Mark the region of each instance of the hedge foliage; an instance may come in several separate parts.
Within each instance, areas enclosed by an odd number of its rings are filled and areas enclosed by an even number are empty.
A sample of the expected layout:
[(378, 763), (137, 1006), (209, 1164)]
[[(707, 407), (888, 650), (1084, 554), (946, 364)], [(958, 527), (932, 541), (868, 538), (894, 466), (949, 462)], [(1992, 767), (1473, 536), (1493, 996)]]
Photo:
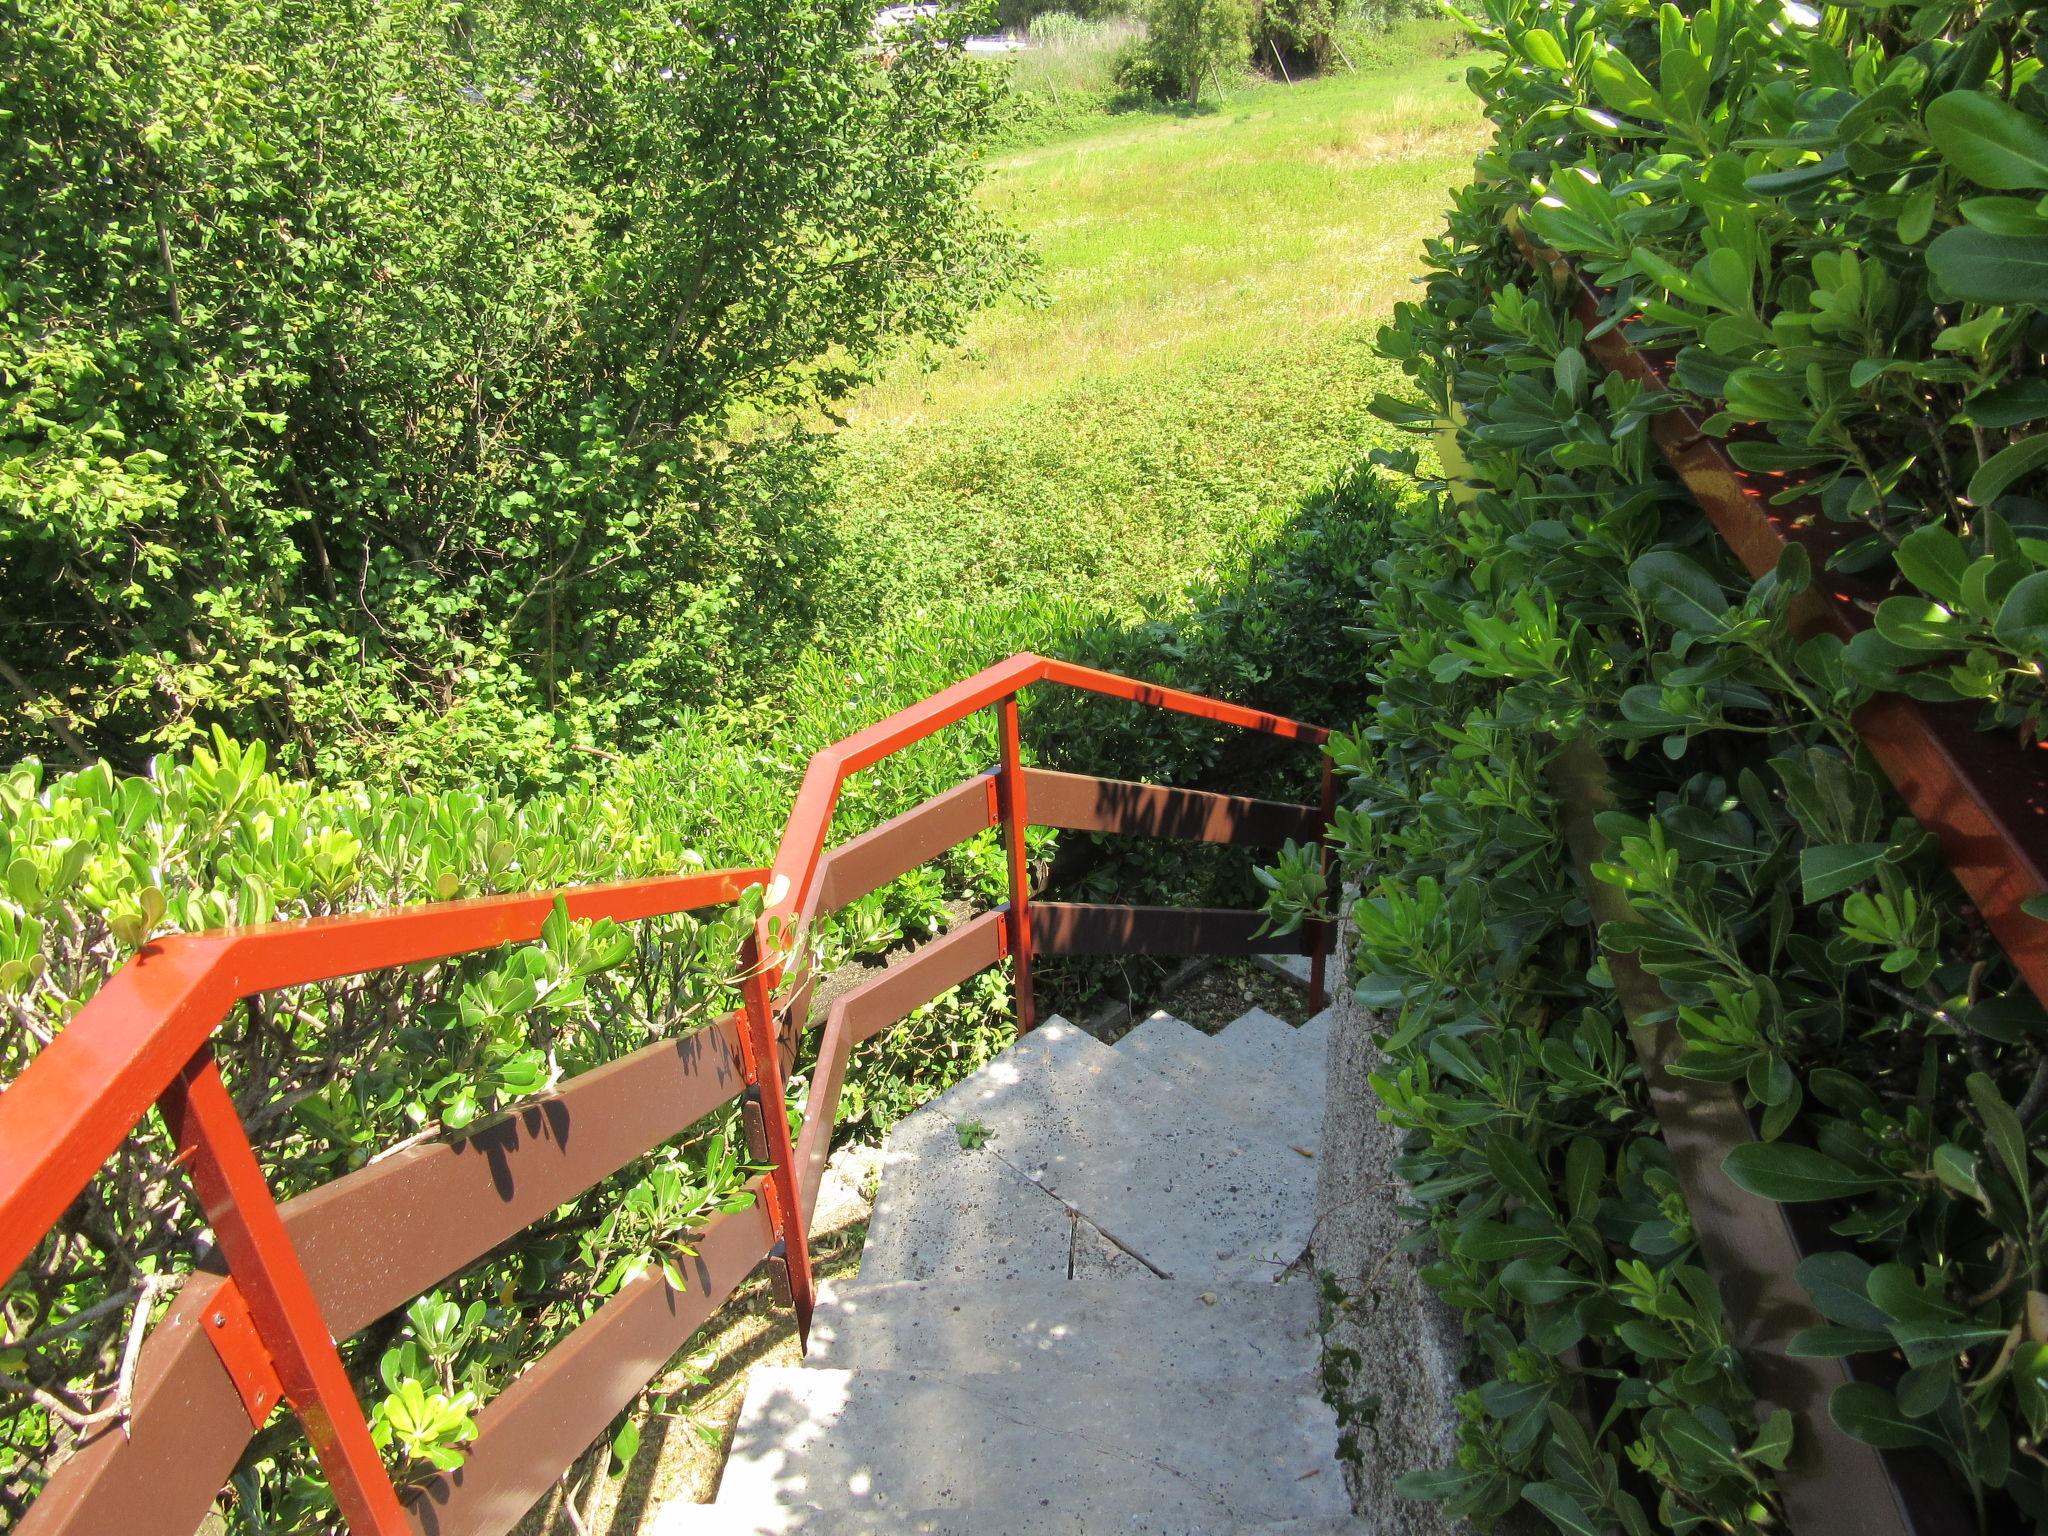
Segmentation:
[[(1491, 57), (1469, 73), (1497, 132), (1429, 255), (1425, 300), (1402, 305), (1382, 341), (1420, 391), (1381, 412), (1446, 441), (1450, 479), (1427, 481), (1389, 537), (1358, 621), (1378, 699), (1364, 727), (1340, 744), (1351, 789), (1339, 825), (1356, 903), (1359, 997), (1386, 1010), (1384, 1112), (1408, 1133), (1402, 1170), (1438, 1255), (1425, 1274), (1469, 1319), (1475, 1350), (1456, 1466), (1415, 1474), (1408, 1487), (1486, 1522), (1529, 1504), (1567, 1532), (1775, 1529), (1791, 1419), (1758, 1414), (1646, 1099), (1635, 1055), (1559, 833), (1562, 753), (1589, 743), (1614, 781), (1597, 878), (1627, 894), (1635, 914), (1598, 937), (1643, 963), (1664, 998), (1645, 1023), (1678, 1036), (1677, 1073), (1739, 1093), (1759, 1134), (1726, 1171), (1758, 1198), (1811, 1204), (1838, 1244), (1799, 1270), (1823, 1323), (1794, 1341), (1795, 1354), (1858, 1356), (1875, 1369), (1828, 1405), (1837, 1424), (1872, 1445), (1936, 1450), (1988, 1529), (2048, 1521), (2048, 1301), (2042, 1273), (2048, 1020), (1859, 744), (1848, 714), (1877, 688), (1978, 702), (1983, 728), (2032, 745), (2047, 646), (2046, 376), (2048, 103), (2035, 54), (2041, 12), (2007, 4), (1834, 6), (1492, 1), (1468, 23)], [(1849, 645), (1788, 632), (1788, 598), (1824, 576), (1797, 550), (1752, 582), (1651, 445), (1650, 420), (1680, 397), (1697, 401), (1742, 464), (1780, 472), (1847, 532), (1839, 564), (1898, 573), (1872, 632)], [(1676, 351), (1675, 397), (1602, 373), (1569, 306), (1542, 287), (1508, 235), (1516, 218), (1607, 286), (1603, 324)], [(1322, 897), (1300, 864), (1277, 871), (1276, 914), (1300, 913)]]

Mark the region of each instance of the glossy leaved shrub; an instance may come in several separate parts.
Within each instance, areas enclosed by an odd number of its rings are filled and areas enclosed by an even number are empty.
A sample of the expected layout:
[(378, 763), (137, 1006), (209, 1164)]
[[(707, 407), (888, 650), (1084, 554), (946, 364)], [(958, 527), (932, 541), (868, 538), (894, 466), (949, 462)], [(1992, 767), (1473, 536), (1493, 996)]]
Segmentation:
[[(2042, 1275), (2048, 1021), (1861, 746), (1848, 717), (1876, 689), (1976, 703), (1982, 728), (2033, 745), (2048, 634), (2036, 609), (2048, 587), (2043, 289), (2048, 109), (2035, 52), (2041, 13), (2021, 7), (1491, 3), (1466, 18), (1489, 57), (1469, 73), (1497, 132), (1428, 256), (1426, 291), (1381, 336), (1417, 390), (1380, 411), (1440, 440), (1444, 463), (1393, 530), (1353, 624), (1370, 646), (1374, 709), (1342, 748), (1350, 789), (1338, 824), (1356, 902), (1358, 995), (1384, 1012), (1383, 1110), (1410, 1134), (1402, 1173), (1438, 1256), (1425, 1273), (1468, 1317), (1475, 1346), (1456, 1466), (1415, 1473), (1408, 1486), (1485, 1521), (1527, 1504), (1564, 1530), (1770, 1530), (1793, 1423), (1757, 1413), (1648, 1107), (1624, 1020), (1560, 831), (1560, 788), (1590, 746), (1612, 783), (1593, 879), (1625, 893), (1633, 915), (1599, 930), (1602, 946), (1637, 958), (1662, 994), (1640, 1025), (1677, 1036), (1676, 1073), (1740, 1095), (1759, 1139), (1728, 1154), (1727, 1174), (1757, 1198), (1808, 1205), (1834, 1245), (1799, 1268), (1822, 1322), (1790, 1347), (1870, 1366), (1827, 1405), (1836, 1424), (1871, 1445), (1936, 1451), (1987, 1529), (2048, 1520), (2048, 1283)], [(1837, 531), (1835, 566), (1897, 577), (1856, 643), (1792, 634), (1788, 598), (1825, 576), (1799, 550), (1751, 581), (1659, 459), (1651, 419), (1687, 397), (1746, 467), (1776, 472)], [(1601, 371), (1584, 326), (1515, 245), (1516, 221), (1603, 285), (1603, 326), (1675, 352), (1674, 395)], [(1300, 861), (1274, 870), (1274, 914), (1287, 919), (1327, 899)]]

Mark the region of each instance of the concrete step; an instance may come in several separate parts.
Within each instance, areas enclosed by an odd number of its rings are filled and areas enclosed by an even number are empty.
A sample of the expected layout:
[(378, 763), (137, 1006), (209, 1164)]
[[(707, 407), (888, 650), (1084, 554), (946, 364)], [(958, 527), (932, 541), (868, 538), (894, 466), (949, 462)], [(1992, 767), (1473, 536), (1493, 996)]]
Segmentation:
[(1043, 1506), (997, 1510), (979, 1507), (945, 1510), (876, 1509), (852, 1512), (804, 1507), (777, 1507), (755, 1516), (724, 1507), (676, 1500), (666, 1503), (640, 1526), (640, 1536), (836, 1536), (1373, 1536), (1373, 1526), (1352, 1518), (1314, 1518), (1247, 1524), (1225, 1517), (1222, 1521), (1158, 1518), (1144, 1512), (1129, 1512), (1109, 1520)]
[(990, 1374), (1056, 1369), (1145, 1377), (1186, 1374), (1247, 1380), (1289, 1379), (1308, 1391), (1320, 1356), (1317, 1297), (1310, 1277), (1298, 1276), (1285, 1283), (1254, 1282), (1203, 1286), (1146, 1278), (1146, 1282), (1020, 1279), (995, 1290), (981, 1284), (830, 1282), (820, 1290), (806, 1363), (829, 1368), (927, 1369)]
[[(1242, 1123), (1213, 1098), (1102, 1045), (1062, 1019), (1053, 1019), (907, 1119), (892, 1134), (876, 1216), (886, 1243), (902, 1246), (918, 1224), (914, 1254), (893, 1246), (864, 1279), (979, 1278), (1019, 1272), (1052, 1273), (1041, 1211), (1019, 1206), (1011, 1186), (985, 1166), (991, 1158), (1053, 1193), (1126, 1252), (1162, 1276), (1192, 1281), (1275, 1278), (1302, 1253), (1311, 1235), (1315, 1169), (1276, 1125)], [(1009, 1232), (1019, 1210), (1031, 1225), (1028, 1263), (1002, 1261), (1023, 1240)], [(959, 1147), (959, 1127), (977, 1125), (988, 1133), (986, 1145), (971, 1153)]]
[(776, 1510), (807, 1507), (842, 1512), (1054, 1509), (1085, 1513), (1084, 1530), (1221, 1530), (1283, 1519), (1348, 1515), (1348, 1498), (1334, 1452), (1336, 1428), (1332, 1412), (1311, 1392), (1210, 1377), (1151, 1378), (1058, 1371), (1005, 1375), (762, 1366), (752, 1376), (720, 1488), (719, 1507), (778, 1531)]
[(1260, 954), (1252, 957), (1254, 964), (1272, 974), (1283, 978), (1305, 989), (1310, 984), (1312, 968), (1311, 958), (1301, 954), (1284, 954)]
[(963, 1149), (953, 1122), (921, 1110), (896, 1126), (883, 1149), (880, 1180), (858, 1271), (863, 1281), (975, 1280), (1008, 1283), (1027, 1277), (1062, 1282), (1076, 1275), (1110, 1278), (1151, 1278), (1150, 1272), (1073, 1214), (1059, 1199), (987, 1148)]
[(1324, 1097), (1329, 1026), (1333, 1010), (1325, 1010), (1297, 1028), (1263, 1009), (1253, 1007), (1212, 1038), (1224, 1049), (1238, 1053), (1241, 1058), (1276, 1074), (1298, 1094), (1320, 1105)]
[(1255, 1052), (1233, 1049), (1165, 1012), (1157, 1012), (1118, 1041), (1115, 1048), (1190, 1089), (1207, 1095), (1243, 1122), (1275, 1128), (1289, 1144), (1313, 1153), (1320, 1140), (1323, 1103), (1320, 1091), (1305, 1091), (1280, 1069), (1279, 1060), (1267, 1061)]

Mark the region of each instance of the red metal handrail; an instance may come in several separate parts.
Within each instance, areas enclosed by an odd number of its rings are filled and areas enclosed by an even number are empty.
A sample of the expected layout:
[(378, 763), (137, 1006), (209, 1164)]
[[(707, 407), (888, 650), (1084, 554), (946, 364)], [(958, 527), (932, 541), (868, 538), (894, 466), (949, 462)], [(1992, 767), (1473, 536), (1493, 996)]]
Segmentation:
[[(800, 1330), (807, 1331), (812, 1302), (802, 1171), (787, 1121), (784, 1053), (774, 996), (790, 959), (799, 953), (837, 796), (848, 776), (988, 706), (996, 706), (1003, 765), (989, 778), (1007, 845), (1012, 901), (1000, 912), (998, 950), (1015, 961), (1020, 1030), (1032, 1027), (1031, 945), (1024, 833), (1029, 821), (1016, 712), (1017, 691), (1036, 682), (1054, 683), (1322, 747), (1329, 732), (1293, 719), (1024, 653), (1008, 659), (813, 755), (772, 865), (301, 921), (154, 941), (140, 949), (0, 1095), (0, 1283), (11, 1276), (154, 1102), (162, 1109), (228, 1267), (214, 1343), (256, 1415), (264, 1393), (280, 1388), (300, 1416), (350, 1528), (397, 1536), (409, 1523), (380, 1460), (317, 1297), (213, 1059), (210, 1037), (238, 1000), (266, 991), (534, 939), (559, 899), (575, 919), (634, 920), (722, 904), (765, 882), (763, 915), (742, 952), (743, 1017), (737, 1035), (751, 1114), (770, 1167), (760, 1190)], [(1311, 932), (1311, 1007), (1322, 1006), (1328, 926)], [(806, 1161), (819, 1161), (822, 1130), (806, 1127)], [(1325, 831), (1332, 778), (1326, 751), (1322, 771)], [(254, 1338), (237, 1332), (244, 1310)]]
[[(1019, 653), (818, 752), (809, 761), (771, 869), (763, 911), (744, 969), (750, 1064), (774, 1065), (771, 996), (802, 939), (795, 926), (816, 875), (840, 791), (849, 776), (991, 705), (998, 706), (1004, 770), (1001, 811), (1011, 883), (1010, 948), (1015, 967), (1020, 1031), (1033, 1027), (1030, 929), (1024, 835), (1027, 824), (1016, 716), (1016, 695), (1026, 685), (1048, 682), (1315, 745), (1327, 743), (1328, 730), (1288, 718), (1029, 653)], [(807, 1333), (813, 1298), (796, 1159), (785, 1116), (768, 1114), (766, 1127), (774, 1169), (768, 1182), (768, 1201), (801, 1333)], [(1318, 927), (1311, 967), (1311, 1005), (1321, 1007), (1328, 935)], [(1327, 752), (1323, 757), (1322, 800), (1330, 803), (1333, 782)], [(756, 1089), (768, 1105), (780, 1104), (763, 1083)]]

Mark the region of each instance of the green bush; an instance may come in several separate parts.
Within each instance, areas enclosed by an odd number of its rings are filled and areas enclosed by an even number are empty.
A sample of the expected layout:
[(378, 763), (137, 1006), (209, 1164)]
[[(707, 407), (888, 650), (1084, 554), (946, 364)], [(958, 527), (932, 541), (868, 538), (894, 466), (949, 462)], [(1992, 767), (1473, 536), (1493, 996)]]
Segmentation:
[[(803, 443), (768, 428), (844, 393), (899, 336), (948, 337), (1017, 270), (1015, 242), (973, 199), (975, 147), (995, 121), (997, 82), (956, 48), (911, 49), (886, 69), (868, 56), (870, 7), (857, 2), (579, 0), (418, 8), (360, 0), (61, 0), (10, 14), (0, 45), (0, 147), (10, 216), (0, 223), (0, 369), (11, 401), (0, 436), (0, 678), (14, 694), (0, 750), (114, 754), (202, 740), (210, 723), (273, 741), (285, 762), (335, 779), (379, 760), (395, 736), (428, 769), (506, 785), (557, 779), (576, 748), (635, 740), (648, 716), (725, 695), (736, 679), (786, 660), (810, 634), (813, 576), (830, 553), (804, 490)], [(974, 20), (964, 9), (937, 23), (952, 38)]]
[(1252, 13), (1249, 0), (1148, 0), (1144, 10), (1146, 37), (1118, 62), (1118, 83), (1131, 90), (1146, 92), (1159, 101), (1183, 101), (1190, 106), (1197, 105), (1204, 83), (1230, 76), (1244, 67), (1249, 54)]
[[(1400, 1170), (1439, 1254), (1425, 1275), (1467, 1313), (1475, 1348), (1457, 1466), (1415, 1474), (1408, 1487), (1485, 1521), (1528, 1503), (1562, 1530), (1778, 1529), (1775, 1474), (1793, 1449), (1788, 1415), (1759, 1416), (1708, 1280), (1557, 825), (1568, 743), (1603, 757), (1616, 802), (1597, 822), (1611, 850), (1591, 875), (1627, 895), (1635, 916), (1599, 934), (1654, 977), (1664, 1002), (1638, 1023), (1676, 1037), (1675, 1073), (1738, 1093), (1761, 1138), (1728, 1158), (1728, 1176), (1758, 1198), (1823, 1204), (1837, 1247), (1800, 1266), (1823, 1323), (1792, 1342), (1795, 1354), (1889, 1356), (1902, 1374), (1841, 1388), (1827, 1410), (1847, 1433), (1877, 1446), (1939, 1452), (1992, 1529), (2048, 1520), (2048, 1338), (2042, 1338), (2041, 1116), (2048, 1107), (2048, 1021), (1860, 745), (1849, 716), (1877, 688), (1981, 700), (1986, 724), (2034, 738), (2032, 692), (2044, 652), (2024, 621), (2041, 479), (2024, 436), (2040, 397), (2044, 332), (2027, 260), (2014, 260), (2036, 214), (1995, 193), (2044, 189), (2030, 147), (2048, 140), (2031, 14), (1919, 5), (1880, 12), (1584, 3), (1561, 8), (1494, 0), (1472, 28), (1495, 58), (1470, 72), (1498, 132), (1430, 257), (1426, 302), (1402, 305), (1381, 343), (1421, 391), (1381, 412), (1432, 434), (1453, 424), (1461, 467), (1396, 525), (1357, 617), (1379, 698), (1365, 729), (1339, 743), (1351, 789), (1337, 827), (1355, 880), (1359, 997), (1386, 1011), (1381, 1099), (1409, 1139)], [(1704, 403), (1741, 463), (1782, 473), (1848, 533), (1838, 565), (1895, 567), (1923, 596), (1890, 598), (1855, 645), (1793, 632), (1789, 601), (1819, 579), (1801, 548), (1751, 581), (1663, 465), (1647, 429), (1674, 398), (1598, 370), (1571, 306), (1543, 292), (1506, 232), (1523, 207), (1531, 228), (1609, 285), (1602, 304), (1642, 342), (1677, 347), (1676, 386)], [(1272, 909), (1286, 919), (1319, 899), (1301, 870), (1282, 867)]]

